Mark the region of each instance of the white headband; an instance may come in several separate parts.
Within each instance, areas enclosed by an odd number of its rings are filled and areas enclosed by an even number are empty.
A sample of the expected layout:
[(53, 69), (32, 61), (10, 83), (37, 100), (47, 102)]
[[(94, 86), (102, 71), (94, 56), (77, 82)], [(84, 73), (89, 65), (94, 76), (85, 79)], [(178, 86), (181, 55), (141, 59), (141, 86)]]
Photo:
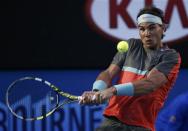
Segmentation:
[(160, 17), (150, 14), (144, 14), (140, 16), (139, 16), (137, 20), (137, 23), (138, 25), (145, 22), (149, 22), (158, 24), (162, 25), (162, 21)]

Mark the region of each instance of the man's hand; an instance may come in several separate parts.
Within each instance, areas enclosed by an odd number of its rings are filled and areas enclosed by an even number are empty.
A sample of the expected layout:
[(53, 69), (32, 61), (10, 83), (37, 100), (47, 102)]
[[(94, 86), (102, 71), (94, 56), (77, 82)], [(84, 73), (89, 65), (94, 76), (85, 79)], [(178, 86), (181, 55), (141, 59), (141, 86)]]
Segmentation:
[(93, 101), (95, 104), (99, 104), (103, 103), (108, 100), (114, 95), (116, 94), (116, 89), (113, 87), (109, 88), (108, 88), (102, 91), (96, 92), (94, 95)]
[(83, 93), (82, 98), (79, 103), (82, 104), (99, 104), (103, 103), (109, 99), (114, 95), (116, 94), (116, 89), (113, 87), (109, 88), (108, 88), (102, 91), (94, 92), (90, 91), (86, 92)]
[(92, 91), (86, 91), (82, 94), (81, 99), (79, 102), (81, 104), (92, 104), (93, 103), (94, 95), (96, 92)]

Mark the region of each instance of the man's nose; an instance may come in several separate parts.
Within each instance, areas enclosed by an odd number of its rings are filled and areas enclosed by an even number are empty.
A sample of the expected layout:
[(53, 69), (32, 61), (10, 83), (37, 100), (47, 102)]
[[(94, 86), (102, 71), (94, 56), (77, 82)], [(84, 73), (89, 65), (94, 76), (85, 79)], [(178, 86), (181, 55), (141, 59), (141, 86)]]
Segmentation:
[(146, 29), (145, 32), (145, 36), (150, 36), (151, 35), (151, 31), (148, 29)]

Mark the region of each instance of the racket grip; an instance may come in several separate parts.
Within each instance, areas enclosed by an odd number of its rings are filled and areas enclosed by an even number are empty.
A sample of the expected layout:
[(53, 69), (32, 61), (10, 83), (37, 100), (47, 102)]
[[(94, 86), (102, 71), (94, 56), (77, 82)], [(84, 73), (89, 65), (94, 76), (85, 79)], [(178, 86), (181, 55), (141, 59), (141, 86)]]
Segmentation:
[[(79, 101), (83, 99), (83, 97), (82, 96), (78, 96), (78, 99)], [(96, 98), (95, 94), (93, 97), (92, 95), (92, 97), (93, 102)]]
[(83, 99), (82, 96), (78, 96), (78, 99), (79, 101)]
[[(78, 100), (82, 100), (83, 99), (82, 96), (78, 96)], [(92, 100), (95, 100), (96, 98), (95, 94), (92, 98)]]
[(96, 98), (95, 94), (93, 97), (92, 95), (92, 100), (93, 102)]

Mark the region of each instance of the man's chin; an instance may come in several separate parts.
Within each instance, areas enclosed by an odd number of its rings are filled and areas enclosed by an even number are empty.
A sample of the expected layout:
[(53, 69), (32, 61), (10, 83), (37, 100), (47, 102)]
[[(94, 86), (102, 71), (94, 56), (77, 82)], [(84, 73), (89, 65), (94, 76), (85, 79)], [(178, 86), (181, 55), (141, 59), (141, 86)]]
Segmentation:
[(155, 48), (152, 43), (145, 43), (144, 46), (144, 48), (152, 49), (156, 49)]

